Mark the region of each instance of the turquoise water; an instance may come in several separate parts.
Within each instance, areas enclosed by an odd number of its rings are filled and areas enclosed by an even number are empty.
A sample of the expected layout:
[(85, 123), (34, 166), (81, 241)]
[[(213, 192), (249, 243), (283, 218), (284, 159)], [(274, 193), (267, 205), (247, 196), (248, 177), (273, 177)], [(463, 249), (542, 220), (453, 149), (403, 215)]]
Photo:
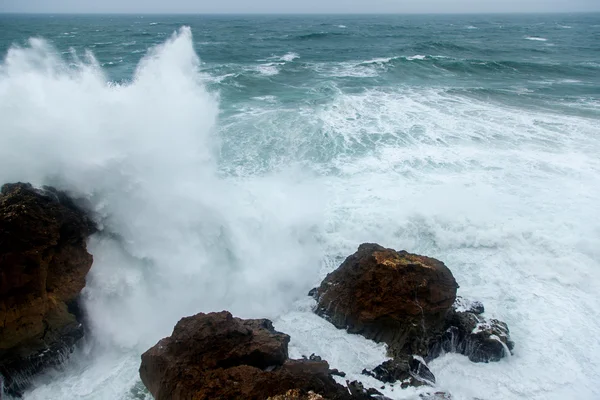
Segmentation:
[[(292, 335), (291, 356), (316, 353), (353, 378), (379, 388), (380, 384), (359, 373), (385, 359), (385, 348), (337, 330), (312, 314), (306, 292), (365, 241), (439, 257), (453, 270), (464, 296), (483, 301), (489, 316), (506, 320), (517, 345), (514, 357), (496, 364), (473, 364), (461, 356), (449, 354), (431, 363), (440, 390), (448, 390), (457, 399), (595, 399), (599, 397), (600, 261), (600, 14), (544, 15), (364, 16), (46, 16), (0, 15), (0, 180), (52, 184), (87, 199), (104, 231), (91, 238), (89, 246), (95, 261), (83, 296), (90, 327), (86, 340), (63, 369), (39, 378), (27, 399), (127, 399), (148, 397), (137, 376), (140, 354), (166, 334), (182, 315), (226, 309), (241, 317), (272, 317), (277, 328)], [(396, 399), (417, 399), (422, 390), (387, 389), (384, 394)]]

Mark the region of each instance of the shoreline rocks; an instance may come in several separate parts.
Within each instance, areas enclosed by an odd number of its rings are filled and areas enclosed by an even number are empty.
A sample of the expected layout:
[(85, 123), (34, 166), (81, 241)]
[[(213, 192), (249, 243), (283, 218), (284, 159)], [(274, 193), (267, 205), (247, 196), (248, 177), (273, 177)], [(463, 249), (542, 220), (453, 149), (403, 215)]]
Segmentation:
[(356, 333), (374, 341), (388, 343), (390, 356), (409, 354), (426, 355), (431, 337), (443, 332), (446, 315), (454, 303), (458, 286), (451, 272), (442, 262), (431, 258), (385, 248), (376, 244), (361, 244), (355, 254), (350, 256), (334, 271), (325, 278), (314, 294), (318, 303), (315, 312), (329, 321), (338, 328), (345, 329), (350, 333)]
[(85, 279), (93, 260), (86, 248), (86, 239), (95, 229), (94, 224), (73, 202), (66, 194), (50, 187), (39, 189), (24, 183), (2, 185), (0, 193), (0, 373), (4, 378), (5, 391), (17, 396), (27, 385), (31, 377), (46, 367), (60, 364), (84, 333), (78, 306), (78, 297), (85, 284)]
[(279, 399), (346, 399), (369, 398), (352, 396), (347, 389), (334, 380), (328, 363), (315, 356), (310, 359), (292, 360), (288, 358), (288, 344), (291, 339), (288, 335), (275, 331), (270, 320), (263, 319), (245, 320), (233, 317), (229, 312), (201, 314), (181, 319), (175, 327), (172, 335), (161, 340), (141, 356), (140, 378), (156, 400), (179, 399), (232, 399), (237, 398), (263, 400), (268, 398)]
[(402, 381), (402, 386), (434, 385), (436, 379), (426, 366), (428, 362), (446, 352), (456, 352), (466, 355), (472, 362), (484, 362), (497, 361), (510, 354), (514, 346), (505, 323), (494, 319), (488, 320), (483, 317), (484, 307), (480, 302), (469, 302), (456, 296), (458, 286), (451, 272), (442, 262), (432, 258), (386, 248), (376, 244), (361, 244), (356, 253), (347, 258), (338, 269), (327, 275), (319, 287), (308, 293), (318, 301), (314, 312), (339, 328), (388, 345), (388, 353), (392, 358), (371, 371), (366, 370), (362, 372), (384, 382)]
[[(459, 352), (475, 362), (497, 361), (511, 352), (513, 347), (506, 324), (497, 320), (487, 320), (483, 317), (484, 307), (480, 302), (469, 302), (456, 296), (458, 286), (451, 272), (442, 262), (431, 258), (385, 248), (375, 244), (363, 244), (334, 271), (325, 278), (321, 285), (309, 293), (317, 299), (315, 312), (338, 327), (388, 345), (388, 351), (392, 358), (370, 371), (365, 368), (362, 373), (386, 383), (401, 382), (399, 386), (435, 386), (436, 379), (426, 363), (446, 352)], [(365, 388), (360, 381), (346, 381), (346, 387), (333, 380), (334, 375), (344, 377), (345, 373), (330, 369), (327, 362), (313, 354), (300, 360), (291, 360), (288, 356), (289, 336), (274, 330), (271, 321), (265, 319), (245, 320), (233, 317), (228, 311), (184, 317), (176, 325), (171, 336), (163, 339), (141, 356), (140, 377), (156, 400), (189, 399), (228, 399), (232, 398), (284, 400), (351, 399), (387, 399), (374, 388)], [(424, 391), (420, 397), (431, 399), (451, 399), (449, 393)]]

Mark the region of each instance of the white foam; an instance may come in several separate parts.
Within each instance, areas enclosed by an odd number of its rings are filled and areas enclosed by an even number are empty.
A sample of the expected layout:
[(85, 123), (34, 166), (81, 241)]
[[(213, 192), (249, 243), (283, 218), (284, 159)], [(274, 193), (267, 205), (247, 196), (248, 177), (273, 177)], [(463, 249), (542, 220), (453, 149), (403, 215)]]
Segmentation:
[(407, 60), (423, 60), (427, 57), (424, 55), (416, 55), (412, 56), (406, 57)]
[(300, 57), (297, 53), (291, 52), (289, 52), (280, 58), (281, 61), (290, 62)]
[[(281, 109), (266, 101), (253, 101), (217, 125), (218, 99), (205, 90), (188, 28), (145, 56), (130, 85), (109, 84), (94, 58), (88, 54), (71, 69), (44, 42), (33, 39), (27, 49), (11, 48), (0, 70), (0, 180), (54, 184), (87, 197), (112, 237), (96, 235), (89, 242), (95, 261), (84, 294), (91, 330), (87, 346), (76, 353), (67, 371), (43, 378), (26, 399), (92, 399), (139, 398), (139, 354), (171, 331), (176, 319), (198, 312), (227, 309), (242, 317), (273, 317), (277, 328), (292, 334), (291, 355), (318, 353), (351, 376), (375, 384), (359, 374), (359, 368), (370, 367), (385, 359), (382, 347), (334, 328), (312, 314), (306, 292), (365, 241), (438, 257), (451, 268), (466, 298), (477, 298), (485, 304), (486, 316), (507, 321), (515, 344), (514, 356), (498, 363), (476, 364), (461, 355), (447, 354), (429, 365), (437, 378), (437, 390), (449, 390), (455, 399), (592, 399), (600, 397), (600, 311), (597, 306), (600, 289), (600, 221), (600, 165), (597, 120), (538, 109), (525, 109), (483, 101), (442, 89), (402, 88), (345, 93), (328, 81), (328, 89), (336, 94), (331, 101)], [(377, 73), (377, 66), (314, 65), (323, 72)], [(387, 386), (384, 393), (391, 398), (417, 398), (420, 389), (401, 390)]]
[(279, 70), (276, 63), (268, 63), (264, 64), (263, 64), (256, 66), (256, 70), (262, 75), (267, 76), (271, 76), (279, 74)]
[(68, 67), (44, 41), (34, 39), (26, 49), (12, 48), (0, 68), (0, 182), (27, 181), (37, 184), (52, 184), (88, 198), (102, 225), (115, 235), (91, 237), (88, 250), (94, 254), (94, 267), (87, 279), (84, 297), (89, 320), (91, 348), (77, 359), (65, 375), (53, 378), (30, 394), (30, 398), (83, 398), (112, 399), (129, 394), (129, 382), (136, 381), (140, 353), (169, 333), (178, 318), (202, 311), (229, 309), (239, 316), (274, 317), (290, 307), (293, 301), (304, 294), (318, 271), (321, 254), (311, 230), (321, 224), (320, 201), (314, 184), (304, 185), (301, 170), (289, 175), (271, 175), (239, 182), (218, 180), (215, 166), (216, 140), (214, 129), (218, 111), (217, 99), (203, 88), (190, 30), (186, 27), (162, 45), (152, 50), (142, 59), (130, 84), (120, 85), (109, 83), (91, 53), (74, 69)]
[(526, 40), (537, 41), (542, 41), (544, 42), (548, 40), (547, 38), (540, 37), (526, 36), (525, 38)]

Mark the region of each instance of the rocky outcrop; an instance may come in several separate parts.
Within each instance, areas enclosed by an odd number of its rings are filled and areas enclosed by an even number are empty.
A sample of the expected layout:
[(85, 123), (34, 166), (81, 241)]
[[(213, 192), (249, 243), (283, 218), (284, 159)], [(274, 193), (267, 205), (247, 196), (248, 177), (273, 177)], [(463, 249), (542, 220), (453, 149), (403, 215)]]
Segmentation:
[(200, 314), (182, 319), (177, 323), (171, 336), (163, 339), (142, 355), (140, 371), (141, 379), (156, 400), (191, 399), (199, 400), (208, 399), (263, 399), (308, 398), (317, 399), (321, 397), (328, 399), (357, 399), (346, 388), (336, 383), (332, 376), (327, 362), (317, 359), (292, 360), (288, 359), (288, 344), (290, 339), (288, 335), (275, 331), (270, 321), (265, 319), (245, 320), (233, 317), (228, 311), (218, 313)]
[(401, 387), (405, 388), (409, 386), (413, 386), (434, 385), (436, 381), (434, 376), (427, 366), (426, 362), (422, 358), (414, 356), (406, 356), (395, 358), (384, 362), (380, 365), (376, 367), (371, 371), (365, 369), (361, 372), (365, 375), (371, 376), (385, 383), (392, 383), (398, 381), (402, 382)]
[(0, 373), (4, 378), (5, 390), (17, 394), (27, 384), (29, 377), (47, 366), (59, 363), (83, 334), (83, 329), (78, 319), (77, 297), (85, 284), (85, 277), (92, 264), (92, 256), (86, 251), (86, 238), (94, 229), (94, 225), (86, 216), (65, 194), (52, 188), (36, 189), (28, 184), (5, 184), (0, 191)]
[(464, 354), (473, 362), (483, 362), (498, 361), (512, 352), (514, 344), (510, 339), (508, 326), (504, 322), (494, 319), (487, 319), (482, 316), (483, 305), (480, 310), (462, 310), (454, 307), (448, 314), (446, 320), (446, 328), (443, 334), (431, 345), (428, 358), (432, 359), (443, 353), (453, 352)]
[(430, 334), (441, 332), (448, 311), (455, 301), (458, 286), (450, 270), (441, 262), (431, 258), (384, 248), (376, 244), (362, 244), (356, 253), (350, 256), (334, 271), (326, 277), (314, 294), (318, 302), (316, 313), (326, 318), (338, 328), (346, 329), (350, 333), (357, 333), (375, 341), (388, 343), (391, 356), (407, 354), (422, 354), (427, 352)]
[(496, 320), (487, 320), (481, 315), (484, 311), (482, 303), (468, 302), (456, 296), (458, 286), (451, 272), (440, 260), (385, 248), (376, 244), (362, 244), (356, 253), (348, 257), (338, 269), (327, 275), (321, 285), (310, 293), (317, 301), (315, 312), (327, 319), (337, 327), (387, 344), (389, 355), (394, 358), (371, 370), (362, 372), (385, 382), (403, 381), (403, 385), (433, 384), (436, 380), (427, 367), (427, 362), (445, 352), (457, 352), (467, 355), (471, 361), (478, 362), (496, 361), (510, 353), (513, 347), (506, 324)]

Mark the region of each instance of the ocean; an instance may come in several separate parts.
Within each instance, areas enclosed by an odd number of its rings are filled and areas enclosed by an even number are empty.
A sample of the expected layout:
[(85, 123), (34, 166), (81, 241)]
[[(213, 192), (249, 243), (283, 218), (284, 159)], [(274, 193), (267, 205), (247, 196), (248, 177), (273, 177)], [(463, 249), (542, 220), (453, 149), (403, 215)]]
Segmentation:
[[(0, 17), (0, 183), (19, 181), (53, 185), (87, 201), (103, 231), (90, 238), (89, 249), (95, 260), (82, 296), (89, 333), (65, 366), (39, 377), (24, 399), (151, 399), (138, 377), (141, 353), (169, 334), (179, 318), (201, 312), (228, 310), (238, 317), (270, 317), (277, 329), (291, 335), (291, 357), (318, 354), (352, 378), (378, 388), (381, 384), (360, 372), (385, 360), (385, 347), (339, 330), (312, 313), (307, 292), (365, 241), (439, 258), (450, 267), (460, 286), (459, 295), (485, 303), (486, 315), (506, 321), (516, 344), (514, 355), (497, 363), (475, 364), (462, 355), (448, 354), (430, 363), (439, 390), (451, 392), (453, 399), (600, 399), (600, 30), (600, 14), (488, 15), (226, 15), (4, 15)], [(393, 399), (418, 399), (423, 389), (387, 389), (381, 391)]]

